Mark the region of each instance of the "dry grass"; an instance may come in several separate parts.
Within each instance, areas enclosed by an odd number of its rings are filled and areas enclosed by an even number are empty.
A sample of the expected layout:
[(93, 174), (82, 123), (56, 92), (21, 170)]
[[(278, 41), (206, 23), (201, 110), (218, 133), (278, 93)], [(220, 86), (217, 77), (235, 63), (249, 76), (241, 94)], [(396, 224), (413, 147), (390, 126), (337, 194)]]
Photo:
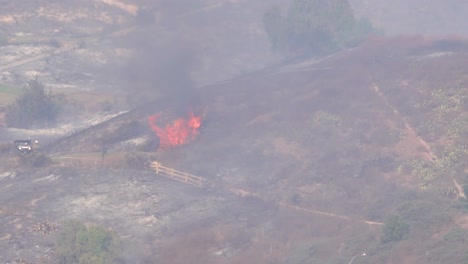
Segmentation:
[(71, 102), (82, 107), (86, 112), (93, 112), (108, 111), (113, 109), (118, 109), (125, 105), (124, 99), (111, 94), (89, 91), (91, 92), (71, 92), (65, 94), (67, 99)]
[(15, 102), (17, 95), (10, 93), (4, 93), (0, 92), (0, 107), (4, 107), (9, 105)]
[(20, 89), (17, 87), (13, 87), (8, 85), (0, 84), (0, 107), (3, 107), (8, 105), (14, 102), (18, 94), (19, 95), (21, 93), (21, 89)]

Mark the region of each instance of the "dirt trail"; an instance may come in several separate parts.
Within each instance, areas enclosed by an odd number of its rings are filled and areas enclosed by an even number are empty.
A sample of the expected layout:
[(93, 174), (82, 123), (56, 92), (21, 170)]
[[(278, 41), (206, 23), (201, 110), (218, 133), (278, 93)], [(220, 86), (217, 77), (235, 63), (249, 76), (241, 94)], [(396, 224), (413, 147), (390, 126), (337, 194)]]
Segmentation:
[(49, 56), (58, 54), (70, 51), (76, 48), (76, 44), (72, 42), (68, 43), (63, 47), (59, 49), (54, 51), (41, 54), (16, 61), (2, 65), (0, 65), (0, 71), (2, 71), (16, 67), (29, 63), (42, 59), (43, 59)]
[[(408, 122), (404, 116), (389, 102), (385, 96), (380, 90), (378, 86), (374, 83), (372, 83), (372, 89), (381, 99), (393, 112), (398, 118), (404, 122), (405, 128), (407, 133), (405, 142), (402, 142), (406, 147), (415, 145), (423, 150), (422, 157), (431, 162), (437, 162), (437, 156), (432, 152), (429, 144), (422, 138), (418, 136), (414, 129)], [(455, 191), (458, 197), (462, 199), (466, 199), (465, 193), (461, 185), (454, 179), (451, 179), (455, 187)], [(420, 152), (419, 150), (413, 149), (412, 152)]]
[(465, 196), (464, 188), (454, 179), (452, 179), (453, 182), (455, 186), (457, 191), (457, 195), (459, 198), (466, 199), (466, 194)]
[(414, 129), (408, 122), (404, 116), (389, 102), (385, 96), (380, 90), (378, 86), (374, 83), (372, 83), (372, 87), (371, 88), (379, 97), (385, 104), (385, 105), (391, 109), (392, 109), (392, 111), (398, 118), (404, 122), (405, 127), (407, 135), (407, 137), (414, 139), (417, 143), (423, 150), (424, 151), (423, 155), (427, 160), (431, 161), (435, 161), (436, 159), (436, 155), (432, 152), (429, 144), (423, 139), (419, 136), (417, 134)]

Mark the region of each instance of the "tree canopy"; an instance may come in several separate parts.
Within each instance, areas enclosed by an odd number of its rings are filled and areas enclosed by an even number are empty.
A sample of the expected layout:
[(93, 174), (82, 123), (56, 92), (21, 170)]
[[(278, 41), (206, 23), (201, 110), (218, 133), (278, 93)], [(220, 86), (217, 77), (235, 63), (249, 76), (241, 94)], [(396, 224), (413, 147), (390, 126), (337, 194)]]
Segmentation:
[(15, 103), (7, 108), (6, 113), (6, 122), (9, 126), (21, 128), (30, 128), (36, 126), (43, 127), (53, 125), (56, 121), (59, 111), (59, 104), (61, 97), (54, 94), (51, 90), (47, 91), (42, 83), (39, 82), (37, 78), (35, 78), (28, 82), (28, 84), (25, 88), (23, 94), (18, 97)]
[(399, 241), (403, 239), (408, 235), (409, 229), (409, 225), (400, 217), (396, 215), (395, 215), (388, 217), (385, 222), (383, 228), (383, 234), (381, 238), (382, 243), (386, 243), (394, 241)]
[(372, 26), (366, 19), (356, 20), (352, 9), (347, 0), (294, 0), (290, 5), (285, 14), (282, 13), (279, 7), (273, 6), (264, 14), (263, 19), (264, 29), (269, 37), (274, 50), (286, 51), (297, 54), (324, 55), (352, 45), (359, 41), (361, 38), (372, 31)]

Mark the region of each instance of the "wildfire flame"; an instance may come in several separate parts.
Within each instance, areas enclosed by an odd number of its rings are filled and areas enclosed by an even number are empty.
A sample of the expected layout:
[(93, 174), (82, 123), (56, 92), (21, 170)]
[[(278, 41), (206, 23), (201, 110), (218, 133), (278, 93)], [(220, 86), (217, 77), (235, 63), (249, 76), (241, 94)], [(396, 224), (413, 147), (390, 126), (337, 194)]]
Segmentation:
[(198, 133), (198, 129), (200, 128), (201, 124), (201, 116), (196, 116), (190, 111), (188, 119), (181, 118), (177, 119), (171, 124), (167, 124), (164, 128), (160, 127), (157, 123), (160, 118), (161, 114), (157, 114), (153, 115), (148, 118), (148, 123), (151, 128), (160, 139), (160, 148), (168, 148), (178, 146), (193, 140)]

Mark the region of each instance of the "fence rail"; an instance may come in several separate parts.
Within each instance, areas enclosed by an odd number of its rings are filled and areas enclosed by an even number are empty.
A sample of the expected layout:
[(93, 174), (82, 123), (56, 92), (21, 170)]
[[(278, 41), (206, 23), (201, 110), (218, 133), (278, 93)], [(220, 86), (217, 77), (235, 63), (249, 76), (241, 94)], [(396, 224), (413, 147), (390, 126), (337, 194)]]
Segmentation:
[(203, 187), (207, 185), (207, 180), (201, 177), (197, 176), (184, 172), (176, 170), (175, 169), (163, 166), (161, 163), (157, 162), (151, 162), (150, 165), (155, 171), (156, 173), (162, 176), (170, 178), (177, 181), (193, 185), (200, 187)]

